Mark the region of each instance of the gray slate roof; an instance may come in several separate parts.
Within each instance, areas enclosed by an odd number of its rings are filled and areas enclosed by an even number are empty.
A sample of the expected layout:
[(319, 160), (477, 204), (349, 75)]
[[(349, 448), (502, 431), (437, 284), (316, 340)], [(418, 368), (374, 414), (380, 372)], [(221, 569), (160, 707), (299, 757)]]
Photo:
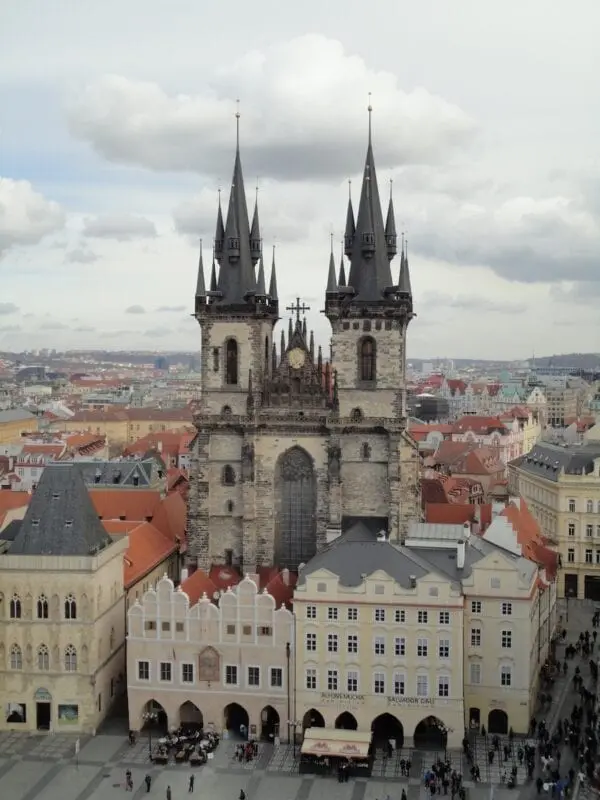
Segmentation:
[(46, 466), (14, 541), (9, 550), (9, 555), (90, 556), (110, 545), (112, 541), (100, 521), (90, 498), (77, 462), (60, 462)]
[(600, 443), (595, 442), (584, 445), (575, 445), (564, 447), (548, 443), (538, 444), (515, 465), (524, 471), (557, 483), (561, 470), (570, 475), (587, 474), (592, 473), (594, 460), (600, 457)]
[(16, 408), (14, 409), (8, 409), (0, 411), (0, 423), (31, 420), (36, 416), (24, 408)]
[[(132, 458), (110, 461), (98, 460), (78, 461), (85, 484), (89, 487), (100, 487), (151, 488), (158, 478), (159, 469), (165, 474), (166, 468), (159, 455), (152, 455), (139, 459)], [(137, 484), (135, 480), (137, 476)]]

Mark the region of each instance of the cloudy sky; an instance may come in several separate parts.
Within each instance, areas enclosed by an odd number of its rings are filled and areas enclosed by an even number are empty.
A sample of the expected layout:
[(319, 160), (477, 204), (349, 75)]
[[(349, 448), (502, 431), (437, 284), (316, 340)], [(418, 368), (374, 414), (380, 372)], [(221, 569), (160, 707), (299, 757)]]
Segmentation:
[(233, 165), (236, 97), (240, 99), (242, 156), (248, 194), (258, 185), (264, 245), (275, 246), (282, 307), (298, 294), (311, 306), (310, 321), (322, 343), (328, 342), (328, 324), (321, 314), (332, 231), (337, 245), (342, 236), (349, 178), (356, 198), (366, 147), (368, 93), (372, 93), (375, 155), (382, 197), (392, 179), (399, 230), (407, 231), (417, 318), (410, 328), (409, 355), (508, 358), (573, 351), (600, 351), (600, 186), (598, 97), (600, 6), (597, 0), (574, 0), (568, 5), (540, 0), (412, 0), (337, 0), (284, 3), (273, 0), (77, 0), (21, 0), (0, 5), (0, 348), (53, 346), (192, 350), (200, 344), (197, 324), (191, 317), (200, 237), (209, 261), (219, 186), (227, 193)]

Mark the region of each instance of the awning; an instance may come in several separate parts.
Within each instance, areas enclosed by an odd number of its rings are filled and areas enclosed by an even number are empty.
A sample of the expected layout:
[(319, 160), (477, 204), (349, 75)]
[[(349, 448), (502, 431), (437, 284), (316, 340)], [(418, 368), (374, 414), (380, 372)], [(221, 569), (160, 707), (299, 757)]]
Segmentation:
[(337, 729), (329, 729), (317, 727), (306, 728), (301, 750), (301, 754), (323, 757), (367, 758), (372, 736), (371, 731), (357, 731)]

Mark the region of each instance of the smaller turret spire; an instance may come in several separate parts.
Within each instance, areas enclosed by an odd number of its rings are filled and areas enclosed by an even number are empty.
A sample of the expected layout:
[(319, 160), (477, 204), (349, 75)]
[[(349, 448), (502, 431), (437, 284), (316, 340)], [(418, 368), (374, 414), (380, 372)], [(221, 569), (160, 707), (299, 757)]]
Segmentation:
[(337, 294), (337, 285), (335, 263), (333, 249), (333, 233), (331, 233), (330, 255), (329, 264), (328, 277), (326, 289), (326, 294)]
[(314, 364), (314, 351), (315, 347), (314, 342), (314, 334), (313, 330), (310, 331), (309, 342), (309, 351), (312, 364), (313, 362)]
[(408, 241), (404, 239), (404, 234), (402, 234), (402, 248), (400, 269), (399, 282), (399, 289), (400, 293), (412, 298), (412, 292), (410, 274), (408, 260)]
[(269, 295), (274, 303), (278, 303), (278, 293), (276, 273), (275, 256), (275, 245), (273, 245), (272, 265), (271, 272), (269, 290)]
[(260, 229), (258, 207), (258, 194), (259, 188), (257, 181), (255, 199), (255, 204), (250, 233), (250, 247), (252, 262), (255, 266), (257, 262), (261, 257), (262, 251), (262, 243), (260, 233)]
[(255, 296), (258, 299), (266, 297), (266, 287), (264, 265), (263, 258), (261, 252), (259, 263), (259, 267), (256, 287)]
[(277, 370), (277, 351), (275, 342), (273, 342), (272, 349), (272, 372), (274, 375), (276, 368)]
[(346, 285), (346, 278), (344, 262), (344, 244), (342, 239), (341, 245), (340, 266), (339, 271), (338, 286), (345, 287)]
[(198, 268), (197, 282), (196, 289), (196, 298), (204, 298), (206, 295), (205, 282), (203, 260), (203, 256), (202, 239), (200, 239), (200, 250)]
[(322, 349), (321, 345), (318, 346), (317, 361), (317, 368), (319, 376), (319, 379), (322, 385), (323, 379), (323, 364)]
[(291, 341), (293, 336), (293, 328), (292, 319), (290, 316), (288, 323), (288, 345)]
[(225, 232), (221, 202), (221, 188), (218, 189), (218, 211), (216, 228), (214, 246), (215, 256), (219, 262), (223, 254)]
[(345, 255), (349, 258), (352, 254), (354, 240), (356, 232), (355, 220), (351, 196), (351, 180), (348, 181), (349, 193), (344, 240)]
[(285, 335), (285, 334), (283, 327), (281, 331), (280, 344), (280, 358), (283, 358), (283, 356), (286, 350)]
[(215, 251), (213, 251), (213, 257), (211, 269), (210, 288), (210, 292), (217, 292), (217, 288), (218, 286), (216, 268), (215, 255)]
[(397, 238), (395, 222), (395, 216), (393, 202), (393, 179), (390, 179), (390, 193), (388, 209), (385, 227), (385, 238), (388, 260), (391, 261), (397, 253)]
[(302, 323), (302, 335), (304, 342), (306, 342), (307, 336), (307, 324), (306, 317), (304, 317)]

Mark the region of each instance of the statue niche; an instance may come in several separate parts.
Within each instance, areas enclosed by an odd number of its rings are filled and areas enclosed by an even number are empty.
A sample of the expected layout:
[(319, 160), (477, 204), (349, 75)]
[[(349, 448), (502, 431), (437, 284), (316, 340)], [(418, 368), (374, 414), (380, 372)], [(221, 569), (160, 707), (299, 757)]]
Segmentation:
[(299, 447), (293, 447), (281, 455), (277, 462), (275, 473), (275, 564), (281, 568), (297, 570), (299, 564), (306, 562), (315, 555), (317, 548), (317, 485), (313, 461), (306, 451)]

